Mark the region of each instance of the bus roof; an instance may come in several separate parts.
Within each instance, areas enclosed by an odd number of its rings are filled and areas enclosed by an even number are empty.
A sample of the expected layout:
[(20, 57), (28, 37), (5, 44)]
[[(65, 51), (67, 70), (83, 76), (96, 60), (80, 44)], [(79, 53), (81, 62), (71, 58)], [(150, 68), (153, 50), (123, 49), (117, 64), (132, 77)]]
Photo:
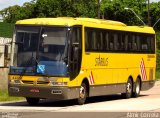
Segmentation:
[(80, 18), (64, 17), (58, 17), (56, 18), (36, 18), (32, 19), (20, 20), (16, 22), (17, 26), (18, 24), (25, 25), (48, 25), (65, 26), (82, 25), (86, 26), (86, 27), (103, 28), (113, 30), (128, 31), (133, 32), (137, 32), (148, 33), (155, 34), (155, 32), (152, 27), (144, 26), (128, 26), (125, 24), (121, 22), (109, 20), (100, 19), (88, 18)]

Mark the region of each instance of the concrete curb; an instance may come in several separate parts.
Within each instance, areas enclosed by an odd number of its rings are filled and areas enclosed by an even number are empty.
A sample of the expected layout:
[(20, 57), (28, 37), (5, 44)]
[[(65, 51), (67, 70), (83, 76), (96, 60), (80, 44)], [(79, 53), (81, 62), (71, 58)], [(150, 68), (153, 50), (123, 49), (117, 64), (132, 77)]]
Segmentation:
[(6, 101), (2, 102), (4, 101), (0, 102), (0, 106), (4, 104), (8, 104), (17, 103), (23, 103), (27, 101), (24, 100), (19, 100), (15, 101)]
[(155, 84), (156, 86), (160, 86), (160, 80), (156, 80)]

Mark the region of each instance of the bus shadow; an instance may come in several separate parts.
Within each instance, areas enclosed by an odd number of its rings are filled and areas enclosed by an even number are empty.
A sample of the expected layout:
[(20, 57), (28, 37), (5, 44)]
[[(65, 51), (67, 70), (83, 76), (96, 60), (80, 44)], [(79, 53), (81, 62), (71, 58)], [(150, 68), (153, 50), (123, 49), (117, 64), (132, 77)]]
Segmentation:
[[(76, 100), (66, 100), (58, 101), (54, 101), (51, 99), (47, 99), (45, 100), (41, 100), (39, 104), (35, 106), (33, 106), (27, 105), (29, 104), (25, 101), (15, 102), (8, 103), (4, 103), (0, 104), (0, 106), (11, 106), (15, 107), (16, 106), (31, 107), (61, 107), (74, 106), (79, 104), (76, 104)], [(87, 98), (87, 100), (85, 104), (97, 103), (102, 102), (113, 101), (125, 99), (119, 94), (114, 94), (114, 95), (98, 96)], [(138, 97), (143, 97), (148, 95), (141, 95)]]
[[(114, 94), (115, 95), (95, 96), (95, 97), (91, 97), (87, 99), (87, 101), (86, 104), (90, 104), (90, 103), (107, 102), (107, 101), (116, 101), (116, 100), (123, 100), (124, 99), (125, 100), (125, 98), (123, 98), (121, 94)], [(143, 97), (147, 95), (140, 95), (138, 98), (140, 97)], [(130, 99), (134, 99), (134, 98), (130, 98)], [(135, 99), (136, 99), (136, 98)]]
[[(115, 94), (113, 95), (98, 96), (87, 98), (85, 105), (86, 104), (97, 103), (102, 102), (106, 102), (120, 100), (125, 100), (125, 98), (124, 98), (119, 94)], [(61, 107), (74, 106), (79, 104), (76, 104), (76, 100), (70, 100), (56, 101), (51, 101), (53, 100), (47, 101), (48, 100), (44, 101), (43, 101), (39, 104), (36, 106), (45, 107)], [(148, 96), (146, 95), (141, 95), (137, 98), (141, 97)], [(137, 99), (135, 98), (130, 98), (133, 99)]]

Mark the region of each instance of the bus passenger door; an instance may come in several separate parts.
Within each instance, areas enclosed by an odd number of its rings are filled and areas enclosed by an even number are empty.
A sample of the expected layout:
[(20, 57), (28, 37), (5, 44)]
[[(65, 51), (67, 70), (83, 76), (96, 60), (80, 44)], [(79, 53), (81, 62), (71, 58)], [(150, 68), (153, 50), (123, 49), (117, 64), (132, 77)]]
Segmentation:
[(75, 26), (77, 27), (73, 27), (73, 29), (71, 31), (70, 49), (68, 50), (70, 50), (69, 55), (69, 61), (70, 59), (69, 66), (70, 74), (70, 78), (73, 79), (79, 74), (81, 65), (82, 51), (82, 30), (81, 32), (82, 28), (79, 26)]

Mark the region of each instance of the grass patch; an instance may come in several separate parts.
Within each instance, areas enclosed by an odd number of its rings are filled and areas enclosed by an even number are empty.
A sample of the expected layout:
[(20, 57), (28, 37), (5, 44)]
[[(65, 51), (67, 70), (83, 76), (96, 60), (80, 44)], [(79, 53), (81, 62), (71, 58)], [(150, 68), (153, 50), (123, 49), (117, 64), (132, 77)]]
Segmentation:
[(13, 97), (8, 95), (8, 91), (6, 90), (0, 90), (0, 102), (5, 101), (13, 101), (24, 100), (24, 98), (22, 97)]
[(156, 80), (160, 80), (160, 70), (157, 70), (156, 73)]

